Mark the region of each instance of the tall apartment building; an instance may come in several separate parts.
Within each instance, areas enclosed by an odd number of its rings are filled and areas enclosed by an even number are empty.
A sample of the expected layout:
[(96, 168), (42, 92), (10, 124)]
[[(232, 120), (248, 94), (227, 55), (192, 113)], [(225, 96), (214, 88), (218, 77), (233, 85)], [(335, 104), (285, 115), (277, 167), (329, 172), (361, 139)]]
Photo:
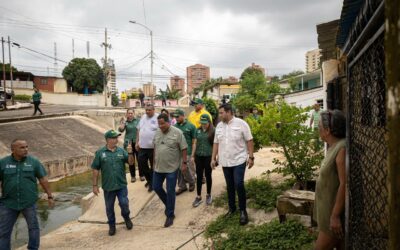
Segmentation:
[(320, 58), (321, 56), (320, 49), (317, 49), (313, 50), (306, 52), (306, 72), (308, 73), (313, 72), (320, 68)]
[(173, 90), (179, 90), (182, 96), (186, 95), (185, 94), (185, 79), (181, 77), (177, 76), (174, 76), (170, 78), (170, 89)]
[(197, 64), (187, 67), (187, 93), (192, 93), (193, 89), (198, 87), (207, 80), (211, 79), (210, 78), (210, 68), (207, 66), (199, 64)]
[(146, 83), (148, 84), (143, 84), (143, 92), (146, 98), (147, 97), (154, 97), (156, 94), (156, 86), (151, 83)]
[(116, 82), (116, 73), (114, 61), (112, 59), (108, 59), (108, 63), (107, 64), (108, 68), (107, 73), (107, 85), (111, 94), (115, 94), (117, 93)]

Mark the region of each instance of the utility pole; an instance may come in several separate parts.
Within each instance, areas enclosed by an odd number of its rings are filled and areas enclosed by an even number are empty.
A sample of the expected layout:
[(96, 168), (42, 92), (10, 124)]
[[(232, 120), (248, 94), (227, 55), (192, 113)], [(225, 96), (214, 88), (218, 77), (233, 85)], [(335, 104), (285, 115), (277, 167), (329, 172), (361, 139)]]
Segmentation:
[(104, 65), (104, 85), (103, 90), (105, 98), (105, 106), (107, 106), (107, 84), (108, 66), (108, 59), (107, 55), (108, 49), (111, 49), (111, 44), (108, 43), (107, 28), (105, 28), (105, 41), (100, 45), (103, 46), (105, 50)]
[(7, 101), (6, 84), (6, 73), (4, 54), (4, 39), (2, 36), (1, 40), (2, 46), (2, 56), (3, 68), (2, 66), (3, 72), (3, 89), (4, 93), (3, 93), (5, 101), (5, 107), (6, 109)]
[(90, 58), (90, 43), (88, 40), (86, 43), (87, 54), (87, 58)]
[(12, 105), (14, 105), (14, 99), (13, 82), (13, 72), (12, 68), (11, 51), (11, 45), (10, 38), (8, 35), (8, 39), (9, 55), (10, 72), (11, 94), (11, 97)]
[(57, 45), (55, 41), (54, 44), (54, 75), (57, 76), (58, 69), (57, 58)]
[(72, 39), (72, 59), (74, 59), (75, 58), (74, 53), (74, 39)]

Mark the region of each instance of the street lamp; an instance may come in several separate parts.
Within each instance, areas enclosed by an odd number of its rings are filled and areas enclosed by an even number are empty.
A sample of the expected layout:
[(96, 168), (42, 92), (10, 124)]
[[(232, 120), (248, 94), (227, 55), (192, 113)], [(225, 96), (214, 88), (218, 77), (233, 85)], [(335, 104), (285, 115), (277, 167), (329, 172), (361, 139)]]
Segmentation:
[(153, 87), (153, 57), (154, 59), (153, 52), (153, 34), (152, 30), (145, 25), (137, 22), (135, 21), (129, 21), (130, 23), (139, 25), (143, 27), (149, 31), (150, 32), (151, 42), (151, 50), (150, 54), (151, 62), (151, 84)]

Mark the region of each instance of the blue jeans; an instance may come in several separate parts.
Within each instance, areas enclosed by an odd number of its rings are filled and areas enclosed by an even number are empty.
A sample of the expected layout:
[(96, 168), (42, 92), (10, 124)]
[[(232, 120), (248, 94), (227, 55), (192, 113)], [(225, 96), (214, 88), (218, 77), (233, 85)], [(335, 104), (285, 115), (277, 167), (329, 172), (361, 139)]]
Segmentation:
[(121, 209), (121, 214), (125, 221), (126, 220), (130, 219), (129, 215), (130, 215), (129, 205), (128, 192), (127, 187), (125, 187), (118, 190), (110, 191), (105, 191), (104, 189), (104, 196), (106, 208), (106, 212), (108, 220), (108, 224), (111, 226), (114, 226), (116, 222), (115, 217), (114, 206), (116, 198), (117, 196), (119, 203), (119, 205)]
[(229, 209), (232, 211), (236, 211), (236, 198), (235, 191), (237, 192), (239, 203), (239, 208), (242, 212), (246, 210), (246, 194), (244, 184), (244, 176), (246, 167), (246, 163), (237, 166), (231, 167), (223, 167), (223, 171), (227, 187)]
[(28, 249), (39, 249), (40, 239), (40, 230), (38, 220), (36, 214), (36, 203), (32, 206), (19, 211), (12, 209), (8, 208), (0, 202), (0, 250), (11, 250), (11, 236), (14, 225), (17, 219), (19, 214), (22, 213), (26, 220), (28, 226), (29, 236)]
[[(165, 211), (165, 215), (168, 217), (173, 217), (174, 215), (175, 204), (176, 194), (175, 189), (177, 181), (177, 171), (170, 173), (159, 173), (154, 171), (153, 174), (153, 189), (157, 194), (166, 207)], [(167, 192), (163, 189), (163, 185), (165, 178), (166, 180), (166, 184)]]

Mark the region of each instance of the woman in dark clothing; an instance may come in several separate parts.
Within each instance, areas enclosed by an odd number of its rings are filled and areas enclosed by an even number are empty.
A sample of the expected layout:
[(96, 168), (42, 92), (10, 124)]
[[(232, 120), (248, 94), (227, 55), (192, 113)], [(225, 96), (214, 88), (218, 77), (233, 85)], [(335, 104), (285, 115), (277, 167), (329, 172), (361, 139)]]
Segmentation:
[(212, 183), (212, 175), (211, 160), (213, 143), (215, 131), (210, 119), (209, 115), (203, 114), (200, 118), (201, 127), (196, 131), (196, 137), (193, 150), (191, 159), (195, 161), (196, 168), (197, 182), (197, 195), (192, 205), (195, 207), (199, 206), (202, 202), (202, 198), (201, 195), (203, 175), (205, 172), (207, 190), (206, 201), (206, 205), (211, 205), (212, 201), (211, 191)]
[(38, 89), (36, 88), (34, 88), (34, 94), (32, 95), (32, 99), (34, 106), (34, 111), (33, 115), (37, 115), (36, 114), (38, 110), (42, 116), (43, 114), (43, 113), (41, 109), (40, 110), (39, 106), (41, 103), (42, 96)]

